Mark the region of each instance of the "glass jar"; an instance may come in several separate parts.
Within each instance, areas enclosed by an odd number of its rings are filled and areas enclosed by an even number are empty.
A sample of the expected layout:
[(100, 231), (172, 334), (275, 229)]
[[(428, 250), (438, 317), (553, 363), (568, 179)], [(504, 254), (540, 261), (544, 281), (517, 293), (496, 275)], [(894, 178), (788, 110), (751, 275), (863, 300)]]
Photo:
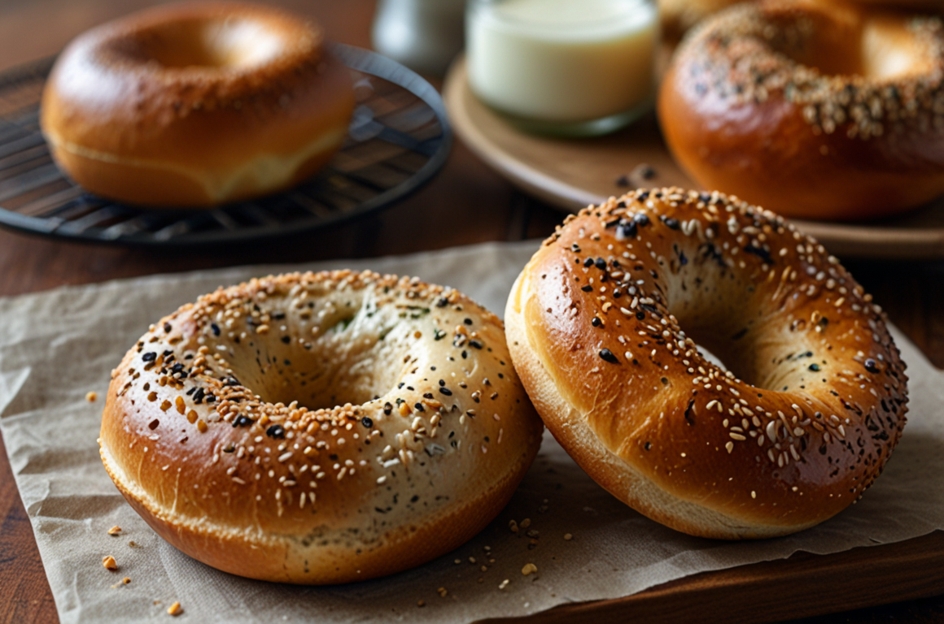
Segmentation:
[(524, 130), (566, 136), (591, 136), (611, 132), (630, 123), (653, 106), (655, 87), (654, 69), (659, 38), (657, 10), (652, 0), (469, 0), (466, 18), (466, 55), (470, 87), (477, 97)]
[(463, 27), (465, 0), (379, 0), (372, 27), (372, 43), (375, 50), (421, 73), (442, 77), (451, 62), (463, 47)]

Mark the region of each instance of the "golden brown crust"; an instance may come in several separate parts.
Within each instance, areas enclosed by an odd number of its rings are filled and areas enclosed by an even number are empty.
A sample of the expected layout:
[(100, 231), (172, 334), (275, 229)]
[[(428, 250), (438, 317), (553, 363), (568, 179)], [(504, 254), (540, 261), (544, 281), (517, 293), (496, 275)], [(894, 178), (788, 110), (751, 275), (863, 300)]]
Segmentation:
[[(631, 507), (680, 531), (707, 537), (748, 538), (788, 534), (824, 521), (855, 501), (879, 474), (904, 426), (907, 397), (905, 370), (879, 310), (856, 282), (822, 247), (772, 214), (723, 195), (662, 189), (634, 192), (569, 218), (529, 261), (509, 299), (505, 315), (510, 350), (520, 377), (548, 428), (588, 474)], [(730, 373), (711, 363), (697, 350), (696, 341), (722, 358)]]
[(130, 350), (113, 374), (104, 412), (100, 443), (103, 462), (119, 489), (150, 525), (177, 548), (200, 561), (235, 574), (273, 581), (316, 584), (356, 581), (407, 569), (454, 549), (484, 527), (507, 502), (538, 450), (542, 427), (511, 366), (500, 320), (457, 292), (402, 278), (365, 273), (336, 272), (269, 277), (213, 293), (161, 320)]
[(792, 0), (766, 0), (728, 9), (703, 22), (679, 47), (660, 90), (658, 110), (666, 141), (678, 162), (705, 188), (717, 188), (791, 217), (844, 220), (873, 218), (907, 210), (944, 193), (944, 30), (940, 18), (925, 18), (879, 10), (860, 10), (851, 5)]
[(75, 180), (93, 192), (132, 203), (149, 205), (206, 206), (250, 197), (291, 186), (319, 169), (342, 143), (353, 107), (353, 93), (349, 71), (324, 49), (321, 28), (275, 8), (219, 2), (157, 7), (93, 29), (73, 41), (58, 60), (43, 95), (41, 124), (56, 160)]

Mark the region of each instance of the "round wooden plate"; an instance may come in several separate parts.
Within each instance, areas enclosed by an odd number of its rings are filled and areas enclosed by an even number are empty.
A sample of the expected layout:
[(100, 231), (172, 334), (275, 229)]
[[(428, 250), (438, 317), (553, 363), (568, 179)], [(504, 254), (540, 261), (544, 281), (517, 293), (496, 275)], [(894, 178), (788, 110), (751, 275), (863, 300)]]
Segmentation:
[[(444, 85), (444, 101), (455, 131), (478, 156), (519, 188), (555, 206), (571, 212), (639, 186), (676, 186), (691, 188), (697, 187), (677, 166), (663, 143), (654, 115), (650, 114), (623, 131), (608, 136), (591, 139), (560, 139), (524, 134), (475, 98), (468, 85), (465, 60), (461, 58), (451, 68)], [(902, 217), (861, 224), (795, 221), (797, 226), (823, 243), (833, 254), (849, 257), (916, 259), (944, 259), (944, 199)]]

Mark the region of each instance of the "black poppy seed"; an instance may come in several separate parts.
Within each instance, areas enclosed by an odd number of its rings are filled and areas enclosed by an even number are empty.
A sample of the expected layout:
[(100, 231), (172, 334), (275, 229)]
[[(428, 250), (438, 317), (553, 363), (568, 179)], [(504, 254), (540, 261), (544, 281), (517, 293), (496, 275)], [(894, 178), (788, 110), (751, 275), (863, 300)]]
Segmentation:
[(639, 213), (633, 216), (633, 222), (641, 226), (645, 226), (650, 224), (649, 216), (643, 213)]
[(625, 174), (618, 177), (615, 182), (616, 186), (625, 188), (630, 187), (631, 183), (628, 175)]
[(434, 340), (436, 341), (440, 340), (446, 336), (446, 332), (442, 330), (436, 329), (434, 331)]
[(746, 245), (743, 249), (745, 252), (750, 253), (760, 258), (764, 262), (772, 265), (773, 261), (768, 250), (752, 245)]
[[(192, 395), (197, 388), (195, 387), (191, 387), (191, 388), (187, 390), (186, 395), (190, 396), (191, 395)], [(147, 388), (148, 387), (144, 388), (147, 389)]]
[(453, 394), (451, 390), (445, 387), (440, 387), (438, 391), (444, 395), (449, 396)]
[(483, 347), (483, 343), (480, 341), (476, 339), (472, 339), (468, 343), (470, 347), (481, 350)]
[(612, 295), (615, 298), (620, 298), (623, 294), (621, 290), (617, 288), (613, 290)]
[(646, 201), (649, 197), (650, 195), (650, 191), (648, 190), (644, 190), (639, 193), (637, 197), (638, 201), (642, 202)]
[(366, 428), (370, 428), (373, 426), (373, 422), (371, 418), (364, 416), (361, 421), (362, 425)]
[(593, 258), (587, 257), (589, 258), (586, 258), (583, 264), (584, 267), (588, 267), (593, 266), (594, 262)]
[(635, 315), (638, 321), (639, 320), (644, 320), (646, 317), (644, 312), (642, 311), (637, 311)]
[(821, 370), (820, 366), (818, 364), (814, 363), (809, 365), (809, 367), (808, 367), (810, 371), (817, 372)]
[(216, 336), (220, 336), (221, 334), (221, 330), (219, 326), (215, 323), (212, 323), (211, 326), (212, 333)]
[(581, 250), (580, 246), (576, 243), (573, 243), (571, 247), (572, 251), (579, 253)]
[(239, 414), (234, 420), (232, 425), (234, 428), (239, 427), (249, 426), (254, 422), (249, 417)]
[(603, 324), (600, 318), (596, 316), (594, 316), (591, 321), (591, 324), (595, 327), (599, 327)]
[(619, 218), (615, 220), (611, 221), (604, 224), (604, 228), (607, 229), (611, 229), (609, 228), (616, 227), (620, 222)]
[(142, 355), (142, 360), (146, 362), (151, 362), (156, 360), (157, 356), (156, 352), (147, 352)]
[(211, 394), (207, 394), (205, 400), (208, 403), (214, 403), (217, 399), (215, 395)]
[(600, 350), (599, 355), (603, 360), (615, 364), (619, 363), (619, 361), (615, 355), (608, 349), (604, 348), (604, 349)]
[(285, 344), (289, 344), (291, 341), (291, 337), (286, 335), (281, 337), (281, 342)]
[(667, 227), (673, 230), (680, 230), (680, 222), (676, 219), (671, 217), (667, 217), (663, 215), (660, 218)]
[(441, 379), (437, 381), (440, 387), (446, 386), (445, 385), (445, 380)]
[(619, 228), (618, 233), (621, 237), (626, 238), (634, 238), (637, 234), (637, 225), (635, 221), (622, 221)]
[(163, 328), (165, 332), (166, 333), (170, 333), (172, 330), (172, 325), (169, 323), (164, 323)]
[(434, 395), (430, 392), (428, 392), (423, 394), (423, 397), (427, 399), (433, 399), (434, 397)]
[(402, 389), (405, 384), (404, 382), (400, 382), (397, 386), (398, 389)]
[(387, 402), (386, 401), (383, 407), (383, 411), (385, 415), (390, 415), (392, 411), (393, 407), (391, 403)]
[(470, 327), (473, 323), (473, 322), (471, 318), (465, 318), (463, 322), (464, 322), (465, 325), (469, 325)]
[(422, 403), (418, 402), (414, 404), (414, 408), (418, 411), (423, 412), (425, 412), (425, 407)]
[(590, 285), (588, 284), (581, 287), (581, 291), (586, 292), (591, 292), (593, 289), (594, 288)]
[(879, 373), (880, 369), (874, 359), (869, 358), (865, 360), (864, 365), (867, 371), (871, 373)]
[(284, 439), (285, 435), (285, 431), (283, 426), (279, 424), (274, 424), (266, 429), (266, 435), (272, 438), (277, 439)]
[(602, 270), (606, 270), (607, 266), (606, 262), (602, 257), (598, 257), (595, 261), (594, 264), (598, 269)]

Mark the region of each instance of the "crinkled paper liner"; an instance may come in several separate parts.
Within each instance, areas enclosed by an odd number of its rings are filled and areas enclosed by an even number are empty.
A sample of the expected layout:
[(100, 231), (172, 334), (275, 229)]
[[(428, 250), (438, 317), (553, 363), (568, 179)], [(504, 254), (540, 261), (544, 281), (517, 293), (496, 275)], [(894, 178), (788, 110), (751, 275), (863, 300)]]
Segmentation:
[[(167, 617), (166, 607), (179, 600), (185, 619), (195, 621), (444, 622), (529, 614), (568, 602), (622, 597), (686, 575), (786, 557), (799, 550), (821, 554), (914, 538), (944, 527), (944, 407), (943, 377), (899, 331), (892, 331), (909, 368), (911, 403), (906, 433), (882, 476), (860, 502), (819, 527), (789, 537), (756, 542), (730, 543), (689, 537), (660, 526), (622, 505), (589, 479), (550, 437), (510, 504), (486, 530), (459, 549), (417, 569), (382, 579), (334, 587), (298, 587), (248, 580), (222, 573), (188, 558), (161, 540), (127, 505), (101, 466), (96, 439), (110, 371), (149, 324), (203, 293), (256, 276), (276, 272), (344, 267), (418, 276), (427, 281), (454, 286), (500, 314), (513, 281), (537, 245), (528, 243), (482, 245), (403, 257), (322, 263), (297, 267), (251, 267), (108, 282), (0, 300), (0, 426), (18, 486), (31, 522), (62, 622), (140, 621)], [(116, 573), (103, 569), (104, 555), (114, 555), (120, 567)], [(525, 576), (521, 569), (530, 562), (538, 572)], [(107, 534), (114, 524), (123, 528), (119, 537)], [(90, 390), (102, 397), (94, 403), (86, 400)], [(508, 528), (512, 519), (521, 527), (516, 534)]]

